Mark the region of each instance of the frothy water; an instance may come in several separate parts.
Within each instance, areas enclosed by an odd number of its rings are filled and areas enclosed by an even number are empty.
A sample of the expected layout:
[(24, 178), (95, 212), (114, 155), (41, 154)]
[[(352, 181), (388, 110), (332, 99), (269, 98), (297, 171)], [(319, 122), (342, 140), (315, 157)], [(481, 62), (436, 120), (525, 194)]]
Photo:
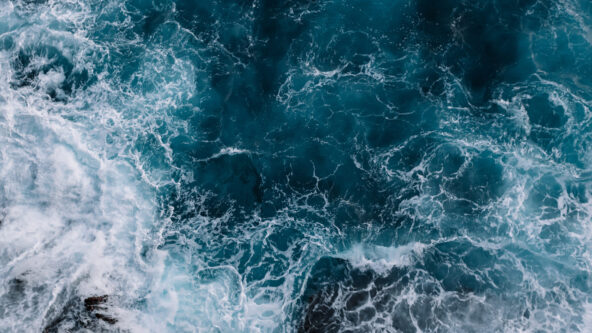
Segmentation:
[(592, 110), (592, 6), (584, 0), (384, 1), (142, 1), (0, 1), (0, 332), (120, 331), (137, 332), (586, 332), (592, 329)]

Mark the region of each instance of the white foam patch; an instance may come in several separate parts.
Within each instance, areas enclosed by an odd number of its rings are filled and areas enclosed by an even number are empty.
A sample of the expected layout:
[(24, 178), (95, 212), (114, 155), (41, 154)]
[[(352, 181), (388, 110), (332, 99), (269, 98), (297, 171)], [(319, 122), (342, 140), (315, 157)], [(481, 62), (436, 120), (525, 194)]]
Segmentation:
[(405, 245), (388, 247), (380, 246), (374, 246), (362, 244), (358, 244), (346, 251), (335, 256), (344, 259), (350, 262), (353, 267), (368, 270), (370, 269), (380, 274), (384, 274), (394, 267), (401, 267), (410, 265), (414, 260), (418, 256), (423, 252), (427, 245), (418, 242), (414, 242)]
[(587, 332), (588, 332), (592, 331), (592, 303), (585, 303), (584, 306), (583, 324), (583, 328), (582, 331)]
[[(105, 130), (101, 122), (91, 121), (104, 115), (102, 111), (110, 107), (94, 96), (79, 94), (66, 104), (50, 101), (45, 91), (58, 88), (65, 79), (61, 69), (39, 72), (32, 86), (10, 87), (13, 74), (10, 52), (0, 51), (0, 168), (0, 281), (0, 327), (9, 332), (41, 331), (61, 314), (70, 299), (109, 294), (109, 313), (118, 319), (121, 327), (134, 327), (126, 315), (135, 313), (133, 302), (142, 295), (151, 279), (140, 253), (155, 220), (153, 189), (141, 181), (137, 170), (124, 158), (107, 158), (101, 138)], [(34, 47), (48, 43), (57, 47), (75, 66), (92, 67), (87, 58), (99, 51), (83, 35), (82, 22), (88, 18), (84, 8), (75, 4), (65, 5), (52, 2), (50, 7), (41, 7), (30, 18), (41, 25), (53, 25), (53, 29), (22, 24), (13, 14), (14, 6), (0, 13), (0, 21), (7, 19), (15, 30), (10, 32), (19, 47)], [(78, 26), (79, 35), (56, 30), (62, 24)], [(30, 66), (42, 66), (46, 59), (34, 59)], [(10, 287), (11, 281), (21, 285), (16, 289)], [(146, 331), (137, 326), (131, 331)]]

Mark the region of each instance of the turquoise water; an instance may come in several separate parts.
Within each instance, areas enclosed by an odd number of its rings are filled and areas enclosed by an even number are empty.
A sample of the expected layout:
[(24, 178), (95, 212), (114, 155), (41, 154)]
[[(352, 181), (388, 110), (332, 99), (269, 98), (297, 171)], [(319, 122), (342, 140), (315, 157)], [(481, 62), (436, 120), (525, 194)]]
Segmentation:
[(306, 0), (94, 1), (70, 0), (0, 1), (0, 332), (371, 332), (589, 332), (592, 327), (592, 5), (588, 0), (376, 0)]

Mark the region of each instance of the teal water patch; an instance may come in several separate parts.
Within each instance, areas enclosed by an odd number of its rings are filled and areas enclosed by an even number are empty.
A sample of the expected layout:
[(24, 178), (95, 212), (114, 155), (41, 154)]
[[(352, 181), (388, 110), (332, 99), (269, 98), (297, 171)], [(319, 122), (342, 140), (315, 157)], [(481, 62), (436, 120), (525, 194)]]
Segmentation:
[(592, 7), (584, 0), (392, 1), (131, 1), (118, 2), (0, 1), (0, 248), (1, 258), (0, 326), (7, 331), (62, 331), (369, 332), (470, 332), (474, 331), (585, 332), (591, 328), (591, 152), (591, 83)]

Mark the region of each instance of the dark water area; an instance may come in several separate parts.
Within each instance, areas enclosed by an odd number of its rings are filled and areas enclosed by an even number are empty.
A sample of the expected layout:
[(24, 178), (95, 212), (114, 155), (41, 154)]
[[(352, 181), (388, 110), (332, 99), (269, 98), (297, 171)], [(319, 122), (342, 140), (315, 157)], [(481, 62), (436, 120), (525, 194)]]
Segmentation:
[(592, 163), (592, 4), (583, 0), (244, 1), (51, 1), (0, 1), (0, 145), (0, 265), (0, 327), (15, 331), (253, 332), (586, 332), (592, 328)]

